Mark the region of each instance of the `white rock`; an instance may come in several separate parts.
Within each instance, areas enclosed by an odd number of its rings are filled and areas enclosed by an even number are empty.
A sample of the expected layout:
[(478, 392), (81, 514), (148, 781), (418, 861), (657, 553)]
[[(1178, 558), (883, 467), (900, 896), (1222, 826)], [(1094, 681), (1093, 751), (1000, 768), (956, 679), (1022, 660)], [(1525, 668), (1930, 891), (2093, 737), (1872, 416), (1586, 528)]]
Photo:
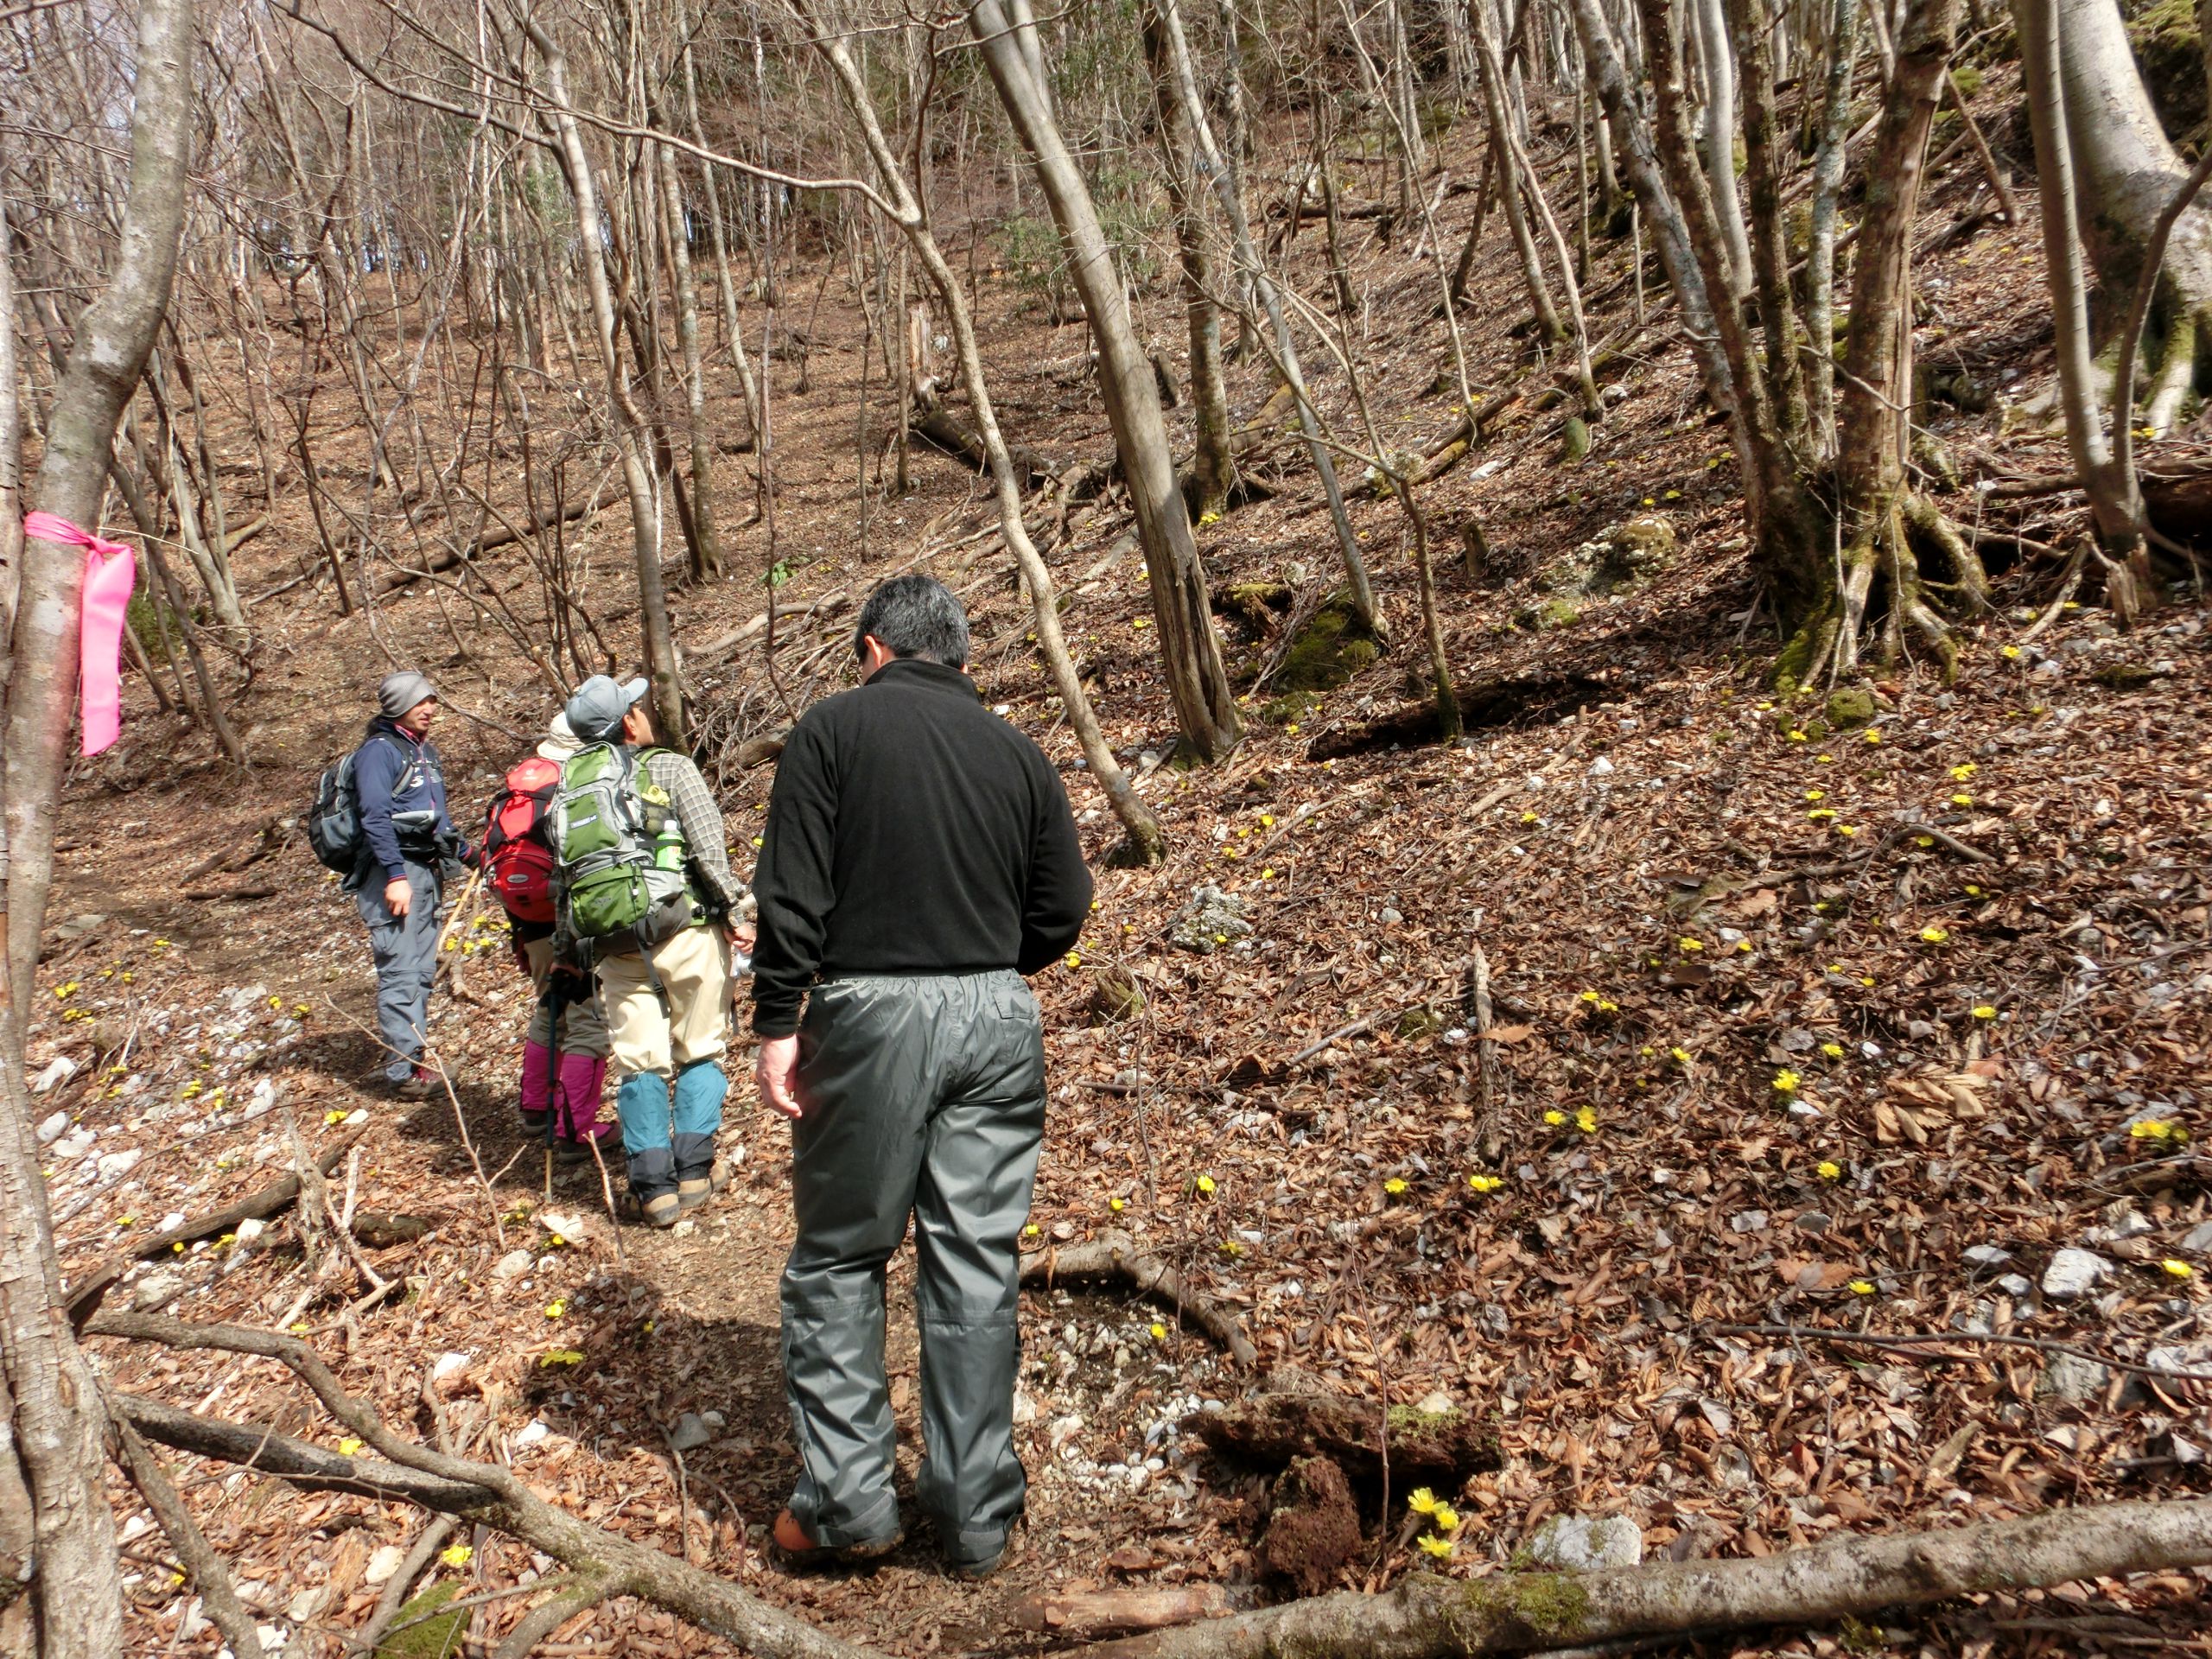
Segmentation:
[(693, 1451), (709, 1444), (713, 1437), (711, 1430), (697, 1414), (687, 1412), (682, 1414), (669, 1437), (671, 1446), (677, 1452)]
[(233, 1243), (239, 1247), (251, 1246), (266, 1230), (266, 1223), (259, 1219), (249, 1218), (238, 1223), (234, 1231)]
[(188, 1288), (185, 1281), (178, 1274), (157, 1271), (148, 1274), (131, 1287), (131, 1306), (136, 1312), (144, 1313), (158, 1309), (176, 1300)]
[(1588, 770), (1591, 776), (1609, 776), (1615, 769), (1611, 762), (1606, 758), (1601, 755), (1593, 761)]
[(56, 1057), (31, 1084), (31, 1093), (44, 1094), (73, 1077), (79, 1070), (79, 1062), (66, 1055)]
[(370, 1116), (368, 1109), (365, 1108), (357, 1108), (343, 1120), (343, 1124), (347, 1127), (358, 1126), (367, 1122)]
[(153, 1522), (144, 1515), (133, 1515), (125, 1521), (118, 1531), (118, 1539), (119, 1544), (128, 1546), (151, 1529)]
[(1033, 1425), (1039, 1414), (1036, 1399), (1026, 1390), (1018, 1390), (1014, 1402), (1012, 1421), (1016, 1427)]
[(2044, 1295), (2061, 1300), (2069, 1300), (2085, 1295), (2111, 1272), (2111, 1263), (2094, 1252), (2069, 1247), (2056, 1253), (2041, 1281)]
[(1557, 1515), (1546, 1522), (1529, 1547), (1529, 1555), (1540, 1565), (1557, 1570), (1586, 1571), (1640, 1565), (1644, 1544), (1639, 1527), (1624, 1516), (1596, 1517)]
[(56, 1143), (54, 1148), (54, 1155), (61, 1160), (73, 1160), (83, 1156), (92, 1149), (95, 1140), (95, 1131), (80, 1126)]
[(1080, 1415), (1068, 1414), (1055, 1420), (1048, 1427), (1048, 1439), (1052, 1446), (1057, 1451), (1065, 1446), (1084, 1427), (1084, 1420)]
[(127, 1173), (140, 1162), (143, 1155), (143, 1149), (130, 1148), (100, 1156), (96, 1166), (100, 1179), (104, 1181), (114, 1181)]
[(536, 1260), (531, 1252), (524, 1249), (517, 1249), (502, 1256), (492, 1269), (493, 1277), (502, 1281), (514, 1279), (529, 1271)]
[(2004, 1265), (2012, 1259), (2012, 1253), (1998, 1247), (1985, 1244), (1969, 1247), (1962, 1252), (1963, 1259), (1975, 1266), (1984, 1268), (1993, 1268)]
[(66, 1110), (58, 1110), (42, 1121), (38, 1126), (37, 1134), (38, 1143), (42, 1146), (49, 1144), (60, 1137), (68, 1128), (69, 1117)]
[(431, 1378), (434, 1382), (442, 1382), (466, 1370), (469, 1363), (470, 1357), (467, 1353), (448, 1351), (441, 1354), (433, 1365)]
[(536, 1446), (547, 1439), (552, 1431), (542, 1420), (534, 1420), (517, 1433), (513, 1439), (513, 1445), (518, 1448)]

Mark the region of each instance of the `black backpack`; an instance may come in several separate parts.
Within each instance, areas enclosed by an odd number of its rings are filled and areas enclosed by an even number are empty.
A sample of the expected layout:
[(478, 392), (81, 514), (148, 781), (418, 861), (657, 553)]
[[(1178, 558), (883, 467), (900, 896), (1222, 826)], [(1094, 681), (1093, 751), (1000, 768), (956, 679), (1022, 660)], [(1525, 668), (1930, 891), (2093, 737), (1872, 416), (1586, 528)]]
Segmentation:
[[(306, 830), (309, 845), (320, 864), (345, 876), (353, 874), (365, 851), (354, 765), (360, 751), (359, 747), (322, 772), (307, 817)], [(429, 753), (410, 757), (410, 764), (428, 769), (433, 763)], [(364, 742), (378, 740), (382, 734), (373, 734)]]

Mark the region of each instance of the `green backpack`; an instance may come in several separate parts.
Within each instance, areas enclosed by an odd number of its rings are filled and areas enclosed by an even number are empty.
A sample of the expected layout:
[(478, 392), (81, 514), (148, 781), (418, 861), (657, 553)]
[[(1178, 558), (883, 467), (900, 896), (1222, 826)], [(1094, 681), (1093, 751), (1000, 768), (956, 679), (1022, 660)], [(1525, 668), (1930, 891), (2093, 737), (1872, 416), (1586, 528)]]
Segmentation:
[(566, 760), (550, 817), (550, 843), (560, 863), (572, 931), (581, 938), (600, 940), (630, 935), (645, 950), (664, 942), (692, 920), (696, 905), (686, 876), (687, 844), (679, 817), (666, 793), (652, 778), (644, 762), (653, 751), (602, 742), (585, 747)]

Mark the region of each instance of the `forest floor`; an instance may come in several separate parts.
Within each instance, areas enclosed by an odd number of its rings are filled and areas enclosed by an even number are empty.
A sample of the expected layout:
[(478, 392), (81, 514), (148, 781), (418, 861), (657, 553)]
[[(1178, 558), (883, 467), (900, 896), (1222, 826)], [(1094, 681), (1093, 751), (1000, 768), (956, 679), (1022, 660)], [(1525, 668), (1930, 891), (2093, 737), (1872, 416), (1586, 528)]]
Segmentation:
[[(1154, 869), (1109, 862), (1118, 833), (1052, 717), (982, 491), (953, 461), (918, 450), (915, 494), (855, 508), (860, 314), (830, 280), (807, 391), (778, 382), (778, 544), (804, 601), (906, 566), (934, 569), (968, 595), (982, 690), (1064, 769), (1098, 878), (1096, 914), (1069, 963), (1039, 979), (1055, 1099), (1037, 1195), (1035, 1248), (1128, 1229), (1237, 1313), (1275, 1378), (1365, 1402), (1476, 1413), (1496, 1440), (1496, 1462), (1449, 1496), (1464, 1517), (1449, 1560), (1416, 1554), (1402, 1492), (1364, 1494), (1369, 1542), (1337, 1576), (1382, 1586), (1416, 1563), (1455, 1574), (1501, 1571), (1550, 1515), (1624, 1515), (1652, 1554), (1765, 1554), (1845, 1530), (1938, 1526), (2118, 1497), (2212, 1491), (2212, 1386), (2140, 1369), (2212, 1370), (2212, 636), (2202, 602), (2182, 602), (2131, 634), (2093, 605), (2057, 604), (2052, 565), (1999, 570), (2001, 610), (1968, 628), (1955, 686), (1916, 662), (1885, 671), (1868, 721), (1776, 702), (1776, 639), (1746, 565), (1733, 461), (1658, 305), (1611, 375), (1617, 401), (1570, 464), (1532, 397), (1426, 499), (1441, 535), (1479, 513), (1493, 550), (1486, 580), (1446, 572), (1445, 630), (1471, 711), (1461, 744), (1369, 730), (1414, 702), (1418, 615), (1396, 509), (1353, 506), (1402, 643), (1316, 707), (1270, 722), (1261, 689), (1243, 746), (1207, 772), (1161, 765), (1174, 735), (1124, 507), (1109, 496), (1069, 511), (1048, 556), (1072, 594), (1069, 626), (1115, 746), (1159, 807), (1170, 855)], [(1032, 1476), (1029, 1522), (1016, 1562), (979, 1586), (944, 1576), (925, 1533), (873, 1572), (797, 1579), (761, 1549), (795, 1471), (777, 1363), (776, 1276), (790, 1236), (781, 1128), (756, 1108), (741, 1044), (727, 1139), (746, 1151), (736, 1185), (675, 1234), (608, 1224), (594, 1176), (563, 1174), (549, 1202), (512, 1105), (527, 993), (480, 906), (457, 926), (433, 1039), (454, 1096), (401, 1107), (372, 1089), (367, 950), (351, 901), (295, 839), (233, 872), (184, 874), (296, 817), (365, 715), (369, 688), (393, 660), (425, 666), (446, 691), (440, 742), (464, 825), (556, 703), (461, 597), (428, 583), (343, 620), (308, 583), (251, 611), (258, 676), (239, 714), (254, 768), (224, 769), (201, 732), (163, 722), (140, 681), (118, 749), (77, 771), (63, 807), (61, 858), (30, 1034), (67, 1272), (284, 1172), (294, 1123), (310, 1144), (363, 1132), (333, 1187), (364, 1208), (433, 1217), (429, 1237), (369, 1253), (405, 1296), (361, 1312), (343, 1264), (302, 1277), (297, 1236), (281, 1217), (257, 1237), (193, 1244), (109, 1293), (181, 1317), (295, 1322), (389, 1420), (430, 1433), (426, 1396), (475, 1452), (601, 1524), (694, 1559), (839, 1635), (899, 1655), (1036, 1647), (1016, 1605), (1084, 1586), (1218, 1582), (1257, 1597), (1265, 1477), (1207, 1453), (1183, 1421), (1253, 1382), (1202, 1333), (1110, 1287), (1025, 1297), (1020, 1444)], [(2076, 511), (2054, 499), (1982, 505), (1973, 481), (2056, 470), (2058, 442), (2023, 410), (2050, 361), (2033, 230), (1987, 220), (1970, 156), (1930, 188), (1919, 267), (1923, 359), (1968, 372), (1987, 396), (1932, 421), (1966, 485), (1949, 508), (1970, 525), (2049, 542)], [(181, 1471), (249, 1602), (270, 1625), (358, 1627), (419, 1521), (406, 1507), (305, 1494), (219, 1467)], [(1723, 1640), (1682, 1650), (2072, 1653), (2202, 1648), (2202, 1575), (1978, 1599), (1878, 1627)], [(987, 279), (982, 295), (1003, 420), (1058, 459), (1110, 452), (1077, 327), (1052, 329), (1032, 294)], [(1432, 387), (1442, 355), (1434, 272), (1353, 220), (1370, 391), (1411, 444), (1444, 425), (1455, 393)], [(1258, 464), (1280, 492), (1200, 533), (1216, 582), (1287, 581), (1302, 607), (1332, 586), (1334, 553), (1302, 463), (1282, 443)], [(272, 1367), (99, 1344), (115, 1384), (336, 1442)], [(132, 1651), (213, 1650), (157, 1534), (118, 1487), (132, 1571)], [(752, 493), (749, 456), (720, 481), (743, 580), (676, 594), (678, 637), (696, 648), (758, 609), (765, 531), (737, 524)], [(1539, 372), (1511, 332), (1518, 281), (1501, 238), (1464, 315), (1479, 393)], [(623, 1601), (562, 1632), (557, 1653), (721, 1652), (723, 1645)], [(779, 635), (785, 688), (796, 698), (845, 683), (838, 618), (800, 619)], [(305, 569), (314, 543), (300, 501), (273, 502), (240, 573), (253, 592)], [(1593, 542), (1622, 519), (1656, 514), (1675, 548), (1611, 592), (1592, 576)], [(550, 1564), (496, 1535), (435, 1571), (474, 1593), (510, 1590)], [(892, 1364), (909, 1485), (915, 1436), (910, 1270), (894, 1267)], [(704, 699), (760, 723), (761, 647), (699, 673)], [(575, 532), (594, 558), (595, 593), (623, 591), (628, 542), (620, 507)], [(1176, 944), (1177, 923), (1210, 884), (1242, 903), (1251, 931)], [(1595, 249), (1595, 331), (1633, 315), (1624, 245)], [(729, 839), (741, 854), (759, 831), (766, 772), (722, 771)], [(1240, 683), (1267, 661), (1276, 636), (1224, 616)], [(1095, 996), (1112, 970), (1134, 976), (1143, 1007), (1099, 1024)], [(1471, 963), (1486, 964), (1493, 1025), (1485, 1040), (1471, 997)], [(490, 1599), (474, 1616), (495, 1638), (525, 1599)], [(528, 594), (527, 569), (491, 560), (483, 577)], [(1176, 302), (1149, 294), (1171, 359)], [(1241, 369), (1239, 414), (1262, 402), (1256, 367)]]

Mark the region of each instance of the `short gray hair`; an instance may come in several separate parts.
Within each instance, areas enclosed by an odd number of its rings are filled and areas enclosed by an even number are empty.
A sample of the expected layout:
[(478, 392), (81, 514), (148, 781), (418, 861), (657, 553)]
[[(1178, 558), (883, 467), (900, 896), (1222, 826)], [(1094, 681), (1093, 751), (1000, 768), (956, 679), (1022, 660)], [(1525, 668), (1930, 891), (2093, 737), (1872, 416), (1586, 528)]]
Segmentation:
[(970, 636), (964, 612), (957, 598), (937, 578), (917, 573), (892, 577), (877, 586), (864, 603), (852, 638), (856, 656), (866, 655), (866, 639), (874, 636), (898, 658), (920, 658), (957, 669), (967, 664)]

